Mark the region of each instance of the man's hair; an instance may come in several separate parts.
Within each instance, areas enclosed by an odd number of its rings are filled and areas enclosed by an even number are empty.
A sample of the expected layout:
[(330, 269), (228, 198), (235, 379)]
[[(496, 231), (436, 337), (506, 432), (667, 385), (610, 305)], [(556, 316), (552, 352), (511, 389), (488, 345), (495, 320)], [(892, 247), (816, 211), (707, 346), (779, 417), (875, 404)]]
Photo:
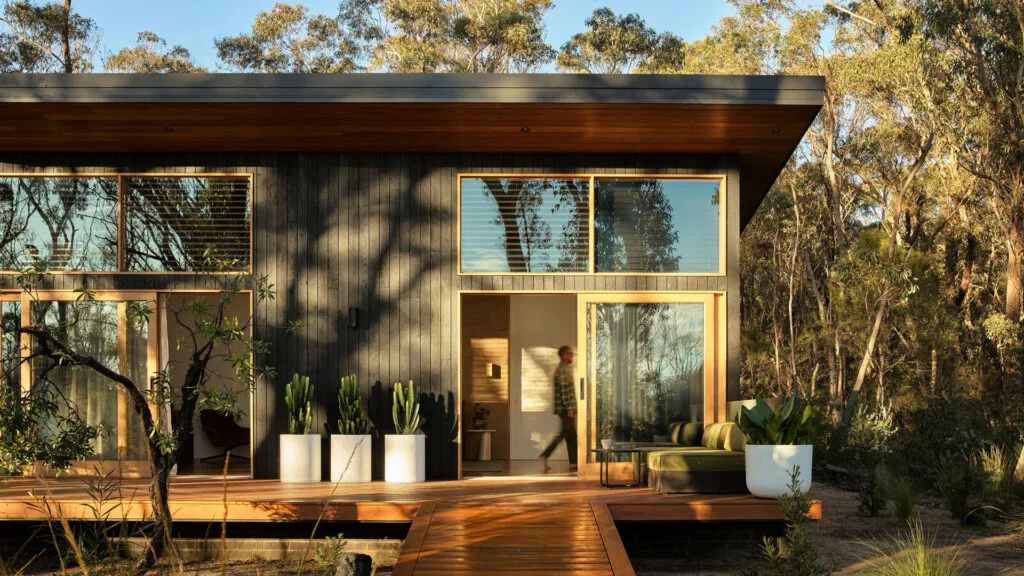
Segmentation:
[(562, 345), (558, 350), (558, 355), (561, 356), (566, 353), (570, 353), (573, 351), (572, 347), (567, 345)]

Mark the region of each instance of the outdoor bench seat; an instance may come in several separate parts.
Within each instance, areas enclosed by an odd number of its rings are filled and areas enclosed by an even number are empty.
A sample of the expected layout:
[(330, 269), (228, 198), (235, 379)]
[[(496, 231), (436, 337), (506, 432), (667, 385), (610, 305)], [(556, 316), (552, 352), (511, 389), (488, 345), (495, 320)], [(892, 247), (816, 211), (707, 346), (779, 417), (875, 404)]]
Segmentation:
[(745, 479), (745, 437), (734, 422), (712, 423), (704, 431), (700, 446), (679, 446), (646, 452), (648, 487), (664, 493), (747, 493)]

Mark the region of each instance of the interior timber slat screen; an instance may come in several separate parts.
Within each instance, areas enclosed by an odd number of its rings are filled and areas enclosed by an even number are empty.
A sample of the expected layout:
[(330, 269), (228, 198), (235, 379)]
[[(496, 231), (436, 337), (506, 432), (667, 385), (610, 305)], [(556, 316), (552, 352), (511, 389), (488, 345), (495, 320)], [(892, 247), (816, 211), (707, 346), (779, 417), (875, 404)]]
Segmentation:
[(247, 271), (250, 264), (251, 202), (251, 180), (248, 176), (199, 177), (152, 176), (125, 176), (124, 196), (125, 241), (124, 256), (126, 270), (135, 272), (146, 271), (166, 272), (171, 271), (209, 272), (216, 271)]

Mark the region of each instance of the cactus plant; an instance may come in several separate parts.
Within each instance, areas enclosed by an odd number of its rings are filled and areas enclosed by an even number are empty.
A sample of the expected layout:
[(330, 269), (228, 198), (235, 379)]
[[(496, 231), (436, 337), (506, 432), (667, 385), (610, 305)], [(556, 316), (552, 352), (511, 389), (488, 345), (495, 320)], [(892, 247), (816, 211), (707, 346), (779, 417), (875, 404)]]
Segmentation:
[(362, 399), (357, 380), (356, 375), (349, 375), (341, 378), (337, 397), (339, 412), (339, 419), (337, 423), (338, 433), (348, 435), (366, 434), (367, 423), (362, 406)]
[(291, 382), (286, 385), (285, 398), (288, 411), (288, 425), (290, 434), (309, 434), (312, 425), (311, 401), (313, 397), (314, 389), (308, 376), (301, 376), (296, 372)]
[(421, 425), (420, 408), (420, 403), (412, 380), (410, 380), (407, 392), (400, 382), (396, 382), (393, 397), (392, 414), (395, 427), (395, 433), (401, 435), (410, 435), (418, 433)]

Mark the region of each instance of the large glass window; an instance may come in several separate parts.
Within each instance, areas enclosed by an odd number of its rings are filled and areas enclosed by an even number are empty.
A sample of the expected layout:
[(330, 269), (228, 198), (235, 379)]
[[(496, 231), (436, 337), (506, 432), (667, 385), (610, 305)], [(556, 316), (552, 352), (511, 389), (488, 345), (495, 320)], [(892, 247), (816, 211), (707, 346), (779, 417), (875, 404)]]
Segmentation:
[(461, 180), (461, 270), (470, 273), (523, 273), (586, 272), (589, 268), (589, 178), (519, 178), (511, 177), (466, 177)]
[(17, 301), (0, 301), (0, 379), (0, 383), (13, 392), (20, 393), (21, 387), (21, 352), (20, 335), (16, 332), (21, 322), (21, 304)]
[(595, 263), (597, 272), (713, 273), (721, 272), (720, 188), (722, 180), (643, 178), (596, 178), (595, 183)]
[(532, 273), (691, 274), (717, 275), (724, 273), (724, 179), (720, 177), (595, 176), (582, 178), (570, 177), (462, 176), (460, 183), (460, 272), (472, 274)]
[(251, 266), (252, 180), (248, 175), (119, 175), (79, 177), (48, 176), (0, 176), (0, 271), (17, 271), (38, 264), (50, 272), (245, 272)]
[(125, 270), (130, 271), (211, 271), (220, 270), (243, 271), (248, 269), (250, 256), (250, 180), (246, 177), (168, 177), (133, 176), (125, 178)]
[(41, 262), (51, 271), (117, 271), (118, 205), (117, 177), (48, 177), (0, 177), (0, 270), (18, 270)]

